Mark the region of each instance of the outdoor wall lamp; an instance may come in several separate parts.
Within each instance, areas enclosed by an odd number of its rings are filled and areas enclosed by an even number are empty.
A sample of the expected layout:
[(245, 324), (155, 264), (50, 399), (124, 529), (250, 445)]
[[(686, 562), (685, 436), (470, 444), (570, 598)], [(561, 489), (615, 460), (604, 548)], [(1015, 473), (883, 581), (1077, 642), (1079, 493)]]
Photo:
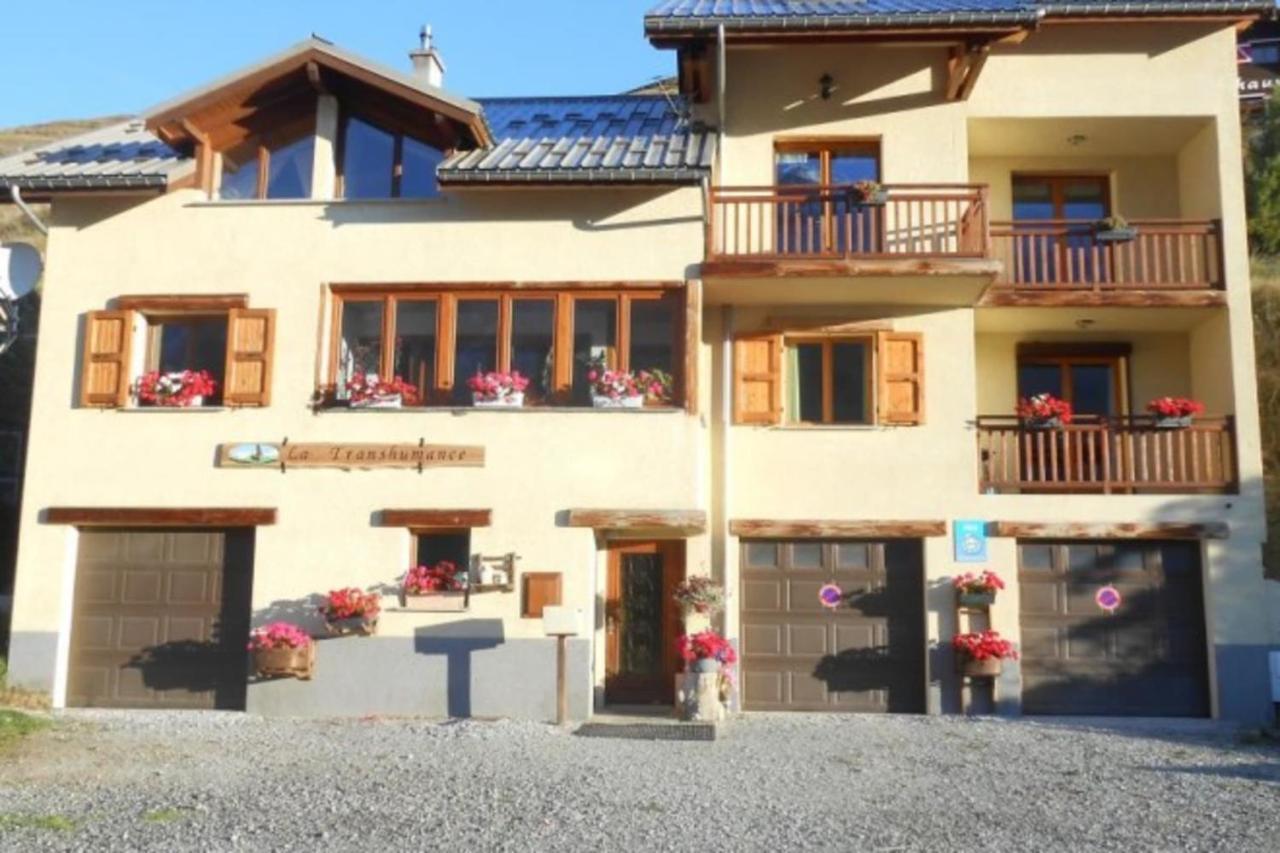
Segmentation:
[(833, 94), (835, 79), (828, 73), (824, 73), (819, 80), (820, 89), (819, 91), (820, 95), (823, 100), (829, 100)]

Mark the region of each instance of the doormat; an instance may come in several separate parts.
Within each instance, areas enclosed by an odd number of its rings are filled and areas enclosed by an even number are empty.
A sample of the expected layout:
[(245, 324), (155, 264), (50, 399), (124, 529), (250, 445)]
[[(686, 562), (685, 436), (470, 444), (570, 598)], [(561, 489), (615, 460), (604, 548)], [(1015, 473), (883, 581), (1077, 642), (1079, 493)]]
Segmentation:
[(625, 723), (617, 724), (595, 723), (585, 723), (575, 731), (575, 735), (583, 737), (641, 740), (692, 741), (714, 741), (717, 737), (717, 726), (712, 723), (659, 724), (649, 723)]

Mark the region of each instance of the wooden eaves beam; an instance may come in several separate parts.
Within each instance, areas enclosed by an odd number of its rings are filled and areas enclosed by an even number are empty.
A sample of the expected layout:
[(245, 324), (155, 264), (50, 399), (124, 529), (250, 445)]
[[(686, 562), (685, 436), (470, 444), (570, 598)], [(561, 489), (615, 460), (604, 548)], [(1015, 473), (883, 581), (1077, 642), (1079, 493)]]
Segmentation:
[(948, 61), (948, 75), (945, 94), (946, 101), (962, 101), (968, 99), (989, 56), (990, 46), (988, 42), (952, 47)]

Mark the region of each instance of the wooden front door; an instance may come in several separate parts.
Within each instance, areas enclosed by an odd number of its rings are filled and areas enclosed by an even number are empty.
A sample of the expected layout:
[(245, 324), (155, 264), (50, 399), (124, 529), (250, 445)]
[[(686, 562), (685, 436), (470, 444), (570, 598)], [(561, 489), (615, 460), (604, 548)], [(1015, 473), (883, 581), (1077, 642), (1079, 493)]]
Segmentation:
[(674, 676), (678, 670), (676, 642), (682, 628), (682, 621), (672, 594), (685, 575), (684, 541), (622, 543), (610, 549), (606, 604), (606, 702), (619, 704), (671, 703), (674, 698)]

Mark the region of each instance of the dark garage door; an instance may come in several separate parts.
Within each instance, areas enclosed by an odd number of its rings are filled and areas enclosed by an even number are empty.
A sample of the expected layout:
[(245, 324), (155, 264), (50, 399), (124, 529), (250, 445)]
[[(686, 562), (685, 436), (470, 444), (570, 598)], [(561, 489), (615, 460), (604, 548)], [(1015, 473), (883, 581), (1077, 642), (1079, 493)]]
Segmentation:
[[(1207, 663), (1199, 542), (1019, 542), (1022, 652), (1023, 704), (1024, 713), (1156, 716), (1208, 716)], [(1110, 616), (1096, 601), (1098, 590), (1111, 585), (1122, 594), (1121, 605)]]
[(243, 709), (245, 699), (246, 651), (250, 613), (253, 531), (94, 531), (80, 533), (70, 656), (68, 705), (82, 707), (204, 708)]
[[(760, 541), (743, 542), (741, 580), (741, 672), (743, 705), (746, 710), (799, 710), (922, 713), (925, 709), (925, 633), (922, 544), (919, 540), (865, 541)], [(822, 605), (818, 592), (829, 582), (839, 586), (845, 596), (840, 606), (832, 610)]]

